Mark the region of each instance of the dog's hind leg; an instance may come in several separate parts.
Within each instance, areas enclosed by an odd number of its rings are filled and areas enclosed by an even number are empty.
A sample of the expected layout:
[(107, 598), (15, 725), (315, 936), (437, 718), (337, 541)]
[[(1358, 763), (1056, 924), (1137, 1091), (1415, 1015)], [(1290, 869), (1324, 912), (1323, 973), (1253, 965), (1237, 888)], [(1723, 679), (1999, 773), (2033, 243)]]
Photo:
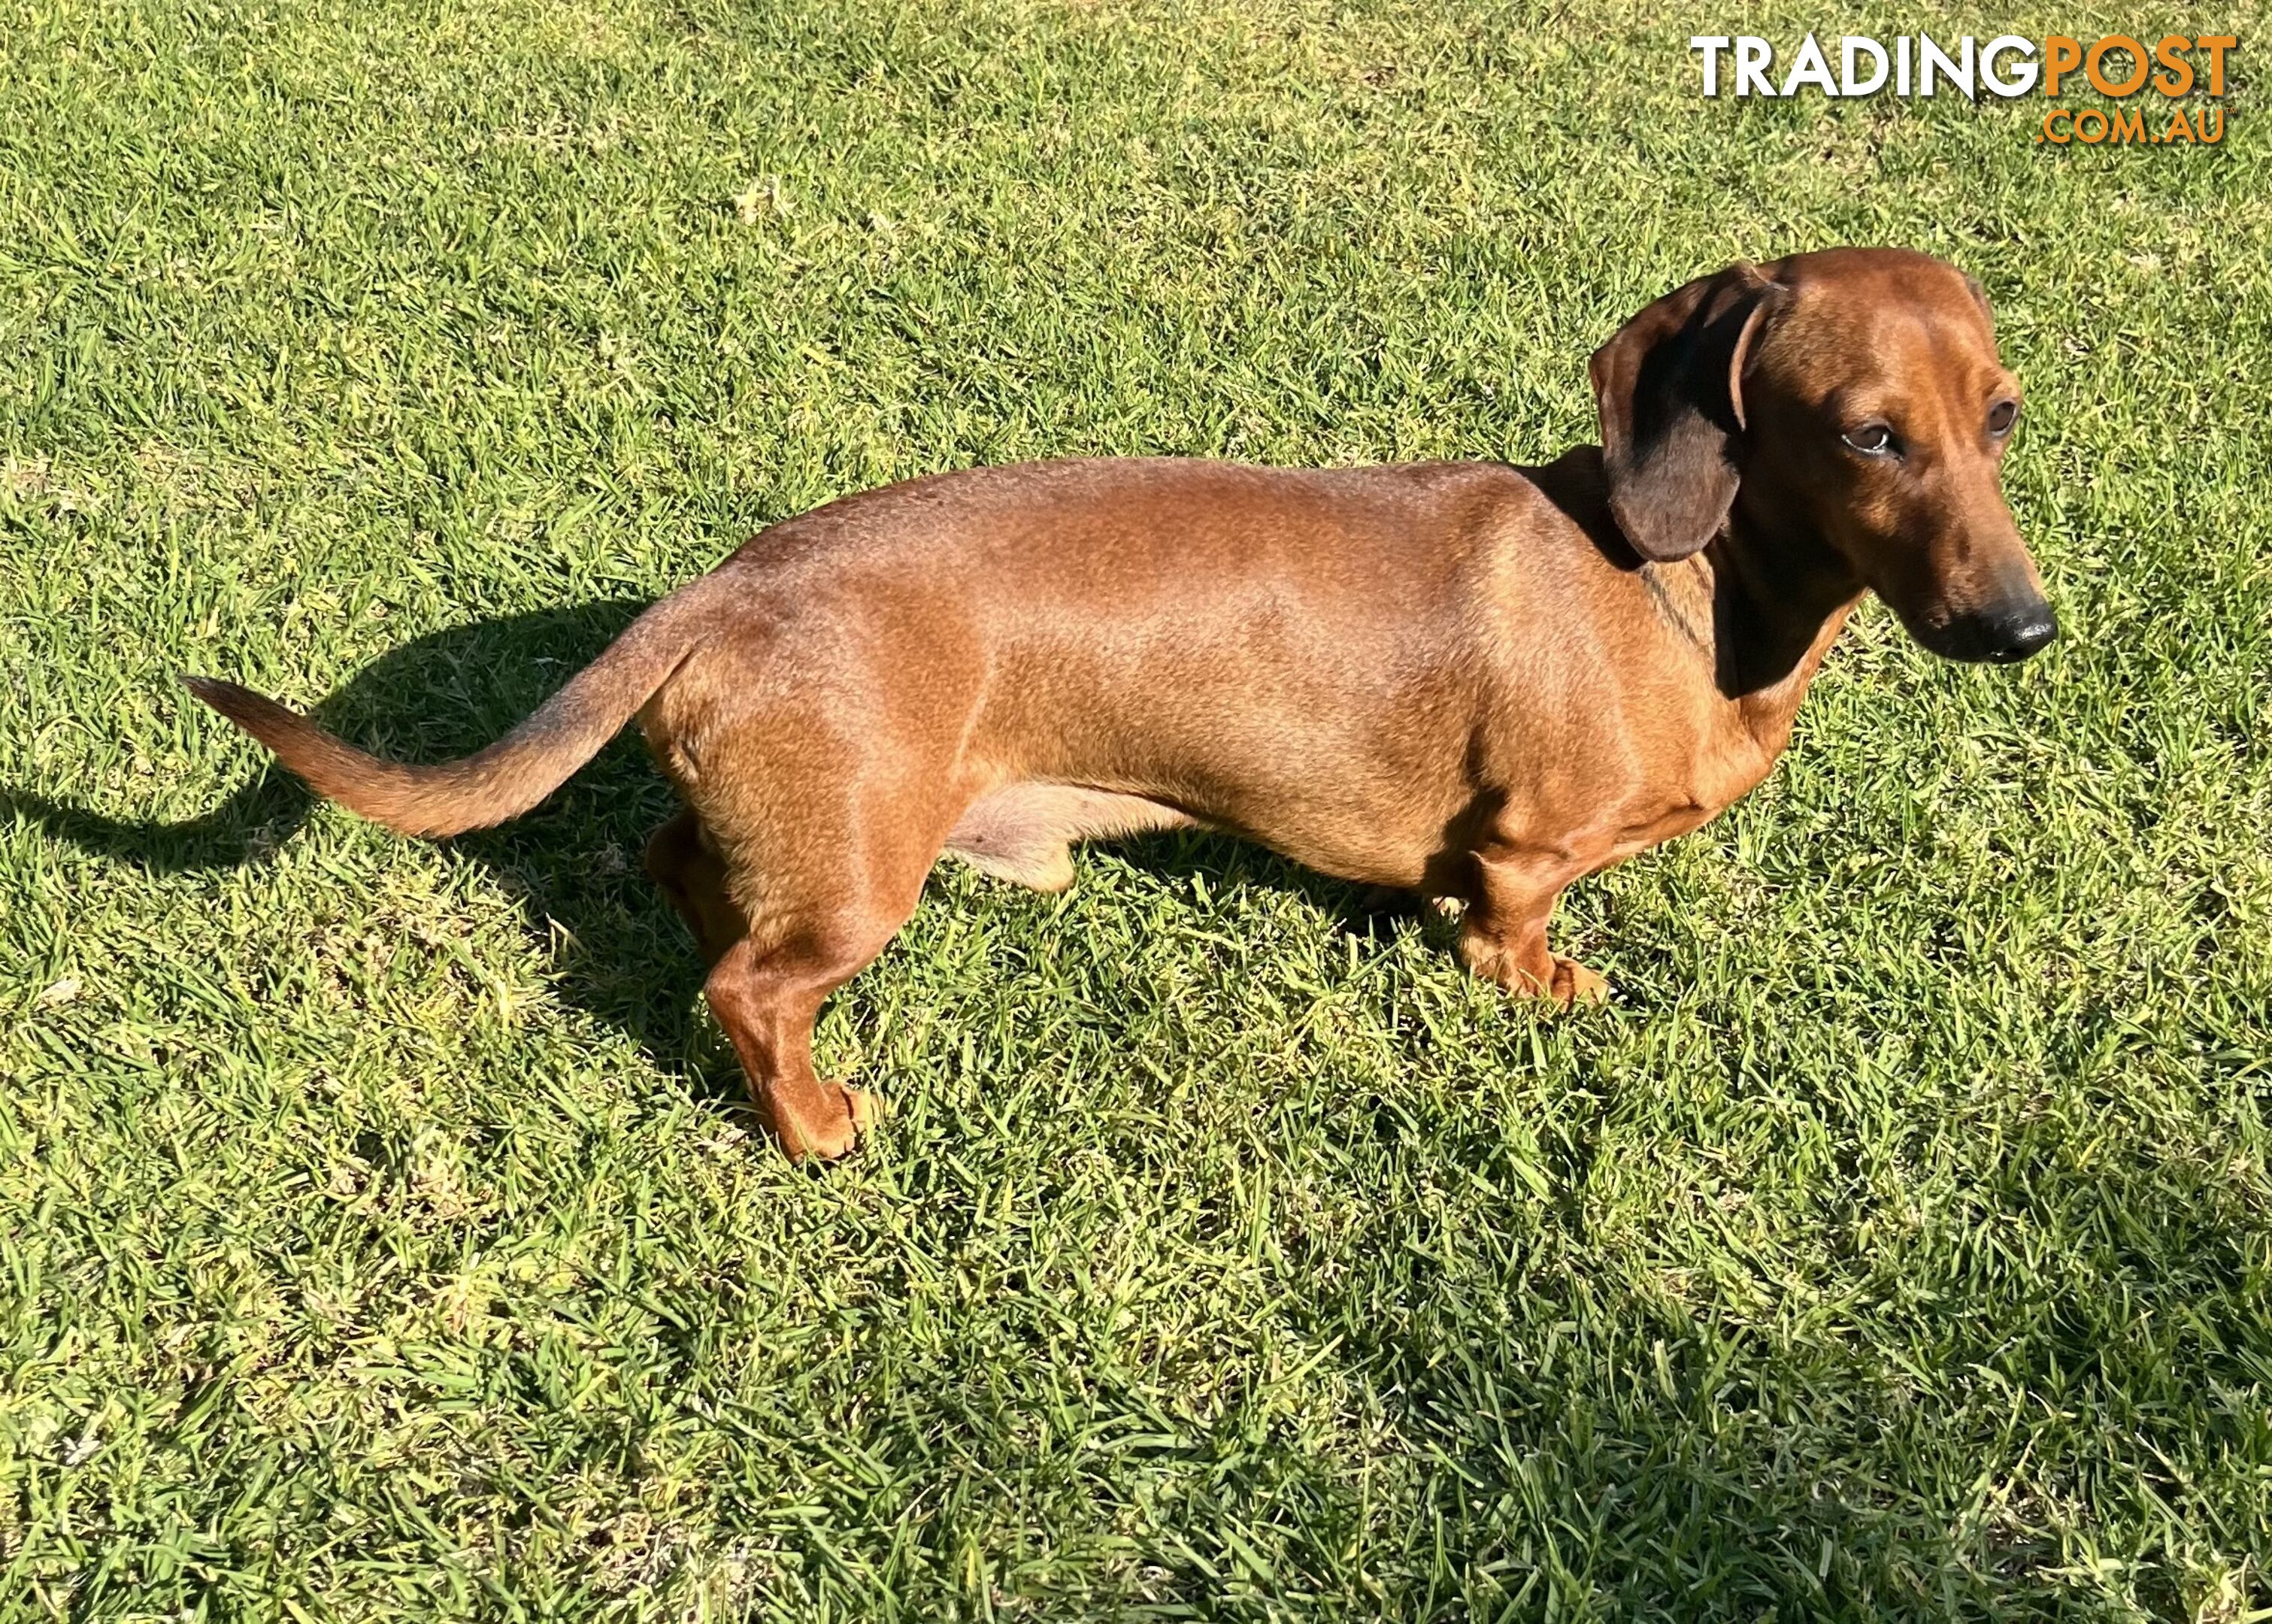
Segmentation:
[(811, 1050), (813, 1023), (826, 996), (851, 978), (873, 955), (848, 944), (811, 939), (766, 954), (746, 934), (730, 946), (713, 967), (704, 986), (708, 1003), (733, 1046), (748, 1078), (752, 1101), (788, 1156), (833, 1158), (852, 1149), (859, 1132), (873, 1119), (873, 1099), (866, 1092), (820, 1079), (814, 1071)]
[(734, 942), (747, 933), (747, 923), (726, 887), (724, 864), (692, 811), (684, 811), (654, 830), (646, 848), (644, 867), (695, 938), (706, 964), (714, 966)]
[(766, 819), (753, 829), (718, 826), (706, 806), (691, 878), (706, 884), (714, 862), (723, 909), (706, 909), (697, 890), (698, 933), (727, 932), (730, 939), (706, 939), (705, 954), (712, 962), (704, 992), (746, 1073), (753, 1102), (790, 1157), (834, 1157), (850, 1150), (874, 1112), (870, 1095), (816, 1075), (811, 1051), (813, 1023), (825, 1000), (880, 954), (916, 908), (945, 820), (908, 817), (904, 805), (828, 807), (832, 795), (806, 798), (795, 818)]

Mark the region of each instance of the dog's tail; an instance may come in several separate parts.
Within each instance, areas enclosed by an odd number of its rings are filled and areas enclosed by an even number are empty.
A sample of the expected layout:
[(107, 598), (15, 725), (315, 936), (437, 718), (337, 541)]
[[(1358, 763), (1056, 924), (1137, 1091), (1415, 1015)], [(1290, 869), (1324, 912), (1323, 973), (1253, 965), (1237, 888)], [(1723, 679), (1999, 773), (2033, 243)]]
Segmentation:
[(195, 696), (273, 751), (283, 764), (320, 793), (403, 834), (445, 836), (506, 821), (534, 808), (607, 744), (679, 667), (698, 641), (704, 579), (651, 606), (588, 666), (504, 737), (469, 756), (447, 763), (417, 766), (390, 762), (346, 745), (301, 715), (234, 683), (186, 675), (181, 679)]

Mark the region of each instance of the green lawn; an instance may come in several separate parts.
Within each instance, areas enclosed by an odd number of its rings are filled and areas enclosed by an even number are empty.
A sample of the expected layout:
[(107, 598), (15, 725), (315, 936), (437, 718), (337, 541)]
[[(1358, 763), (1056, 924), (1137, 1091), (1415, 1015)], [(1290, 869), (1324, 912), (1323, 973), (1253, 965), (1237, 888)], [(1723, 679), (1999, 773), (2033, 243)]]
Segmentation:
[[(568, 0), (4, 0), (0, 48), (0, 1618), (2261, 1619), (2272, 1596), (2272, 107), (2244, 84), (2220, 150), (2038, 147), (2041, 104), (1703, 102), (1690, 33), (1939, 26), (1932, 10), (1442, 3)], [(686, 940), (636, 865), (668, 793), (628, 739), (525, 823), (444, 845), (404, 842), (308, 797), (168, 680), (176, 669), (222, 672), (310, 704), (359, 743), (431, 760), (501, 731), (655, 596), (780, 515), (904, 475), (1063, 453), (1191, 453), (1295, 462), (1546, 455), (1594, 433), (1585, 355), (1648, 297), (1725, 261), (1846, 241), (1902, 243), (1955, 258), (1985, 281), (2029, 400), (2008, 483), (2069, 635), (2017, 671), (1937, 664), (1871, 605), (1831, 658), (1778, 777), (1715, 826), (1574, 891), (1560, 936), (1619, 987), (1613, 1007), (1558, 1020), (1464, 978), (1440, 921), (1363, 926), (1347, 889), (1213, 837), (1089, 850), (1062, 899), (943, 869), (915, 923), (824, 1020), (825, 1060), (879, 1083), (893, 1115), (851, 1163), (799, 1171), (756, 1137)], [(2086, 3), (1972, 22), (2082, 34), (2160, 20)], [(2246, 80), (2263, 72), (2254, 1), (2219, 13)]]

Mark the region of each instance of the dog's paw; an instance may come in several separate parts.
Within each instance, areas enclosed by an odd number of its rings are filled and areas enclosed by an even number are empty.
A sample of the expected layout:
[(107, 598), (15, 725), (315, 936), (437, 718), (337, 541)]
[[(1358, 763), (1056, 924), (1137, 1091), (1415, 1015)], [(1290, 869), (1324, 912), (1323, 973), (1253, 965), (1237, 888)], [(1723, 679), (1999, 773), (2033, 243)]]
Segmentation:
[(1566, 1009), (1581, 1004), (1597, 1004), (1608, 1000), (1611, 990), (1605, 978), (1575, 961), (1558, 955), (1548, 955), (1550, 967), (1543, 977), (1526, 965), (1521, 956), (1500, 943), (1478, 936), (1463, 937), (1461, 946), (1461, 956), (1475, 973), (1494, 982), (1517, 997), (1548, 999)]
[(1551, 981), (1545, 993), (1566, 1008), (1608, 1002), (1611, 996), (1611, 985), (1603, 977), (1573, 960), (1556, 955)]
[(784, 1150), (792, 1161), (827, 1161), (840, 1158), (855, 1149), (860, 1135), (877, 1122), (882, 1111), (878, 1096), (870, 1091), (854, 1089), (840, 1081), (821, 1083), (822, 1093), (838, 1109), (821, 1121), (803, 1117), (790, 1122), (776, 1121), (776, 1134)]

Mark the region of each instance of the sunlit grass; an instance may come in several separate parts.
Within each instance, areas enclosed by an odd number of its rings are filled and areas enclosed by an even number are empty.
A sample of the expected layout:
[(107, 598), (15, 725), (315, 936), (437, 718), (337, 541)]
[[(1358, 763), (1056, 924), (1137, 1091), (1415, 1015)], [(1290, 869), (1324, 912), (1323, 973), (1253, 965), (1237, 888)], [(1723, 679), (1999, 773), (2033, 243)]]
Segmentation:
[[(2272, 186), (2248, 89), (2221, 150), (2041, 150), (2031, 104), (1702, 102), (1683, 19), (1646, 6), (275, 4), (134, 5), (0, 8), (0, 1617), (1700, 1618), (2252, 1617), (2272, 1551)], [(1560, 936), (1621, 989), (1612, 1008), (1551, 1020), (1463, 977), (1438, 924), (1353, 928), (1349, 892), (1213, 838), (1089, 852), (1063, 899), (944, 871), (901, 942), (825, 1018), (826, 1060), (880, 1086), (893, 1115), (853, 1163), (801, 1173), (755, 1138), (679, 929), (636, 871), (667, 794), (626, 744), (522, 825), (444, 846), (402, 842), (305, 797), (168, 681), (174, 669), (219, 670), (310, 703), (361, 743), (431, 759), (491, 737), (661, 594), (775, 517), (894, 476), (1058, 453), (1195, 453), (1295, 462), (1548, 454), (1593, 433), (1585, 355), (1646, 299), (1721, 263), (1842, 241), (1896, 242), (1954, 257), (1984, 280), (2029, 402), (2009, 483), (2069, 635), (2017, 671), (1937, 665), (1872, 607), (1834, 655), (1778, 777), (1715, 826), (1575, 891)], [(1756, 26), (1788, 41), (1824, 18), (1777, 1)]]

